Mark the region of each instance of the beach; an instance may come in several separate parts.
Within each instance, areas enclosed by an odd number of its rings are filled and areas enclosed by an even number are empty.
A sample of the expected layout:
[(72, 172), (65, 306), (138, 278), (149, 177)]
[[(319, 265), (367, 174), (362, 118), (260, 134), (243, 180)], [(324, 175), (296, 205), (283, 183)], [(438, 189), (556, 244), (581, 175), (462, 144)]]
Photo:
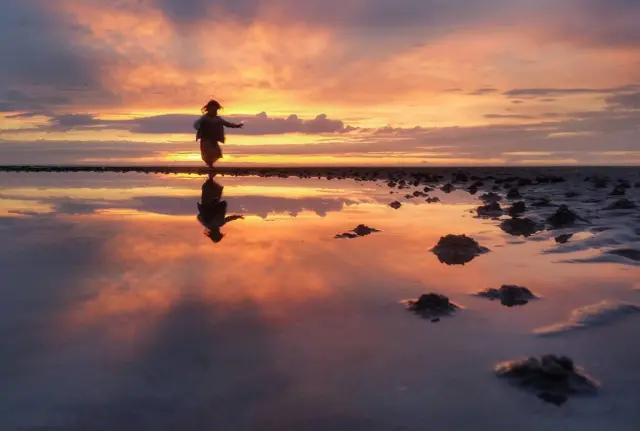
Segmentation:
[[(223, 169), (209, 179), (205, 172), (68, 168), (66, 172), (46, 167), (0, 171), (1, 288), (0, 327), (3, 343), (0, 364), (0, 430), (479, 430), (637, 430), (639, 419), (640, 301), (640, 173), (637, 168), (445, 168)], [(495, 376), (500, 362), (546, 354), (567, 355), (600, 384), (595, 396), (572, 396), (558, 407)], [(488, 250), (460, 264), (446, 262), (432, 250), (446, 235), (466, 235)], [(409, 311), (402, 302), (430, 292), (446, 295), (459, 309), (430, 320)], [(477, 295), (481, 291), (506, 285), (525, 286), (537, 299), (512, 307)], [(205, 212), (210, 188), (215, 191), (215, 217)], [(479, 216), (478, 207), (497, 202), (500, 211)], [(510, 213), (516, 202), (525, 202), (525, 212)], [(562, 205), (576, 218), (567, 221)]]

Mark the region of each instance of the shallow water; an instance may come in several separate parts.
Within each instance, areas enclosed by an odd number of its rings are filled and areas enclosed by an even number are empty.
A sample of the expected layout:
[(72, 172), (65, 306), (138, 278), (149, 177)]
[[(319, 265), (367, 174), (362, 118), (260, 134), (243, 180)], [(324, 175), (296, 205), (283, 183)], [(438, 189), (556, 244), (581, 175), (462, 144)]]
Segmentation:
[[(479, 429), (572, 430), (633, 430), (640, 421), (640, 347), (640, 315), (599, 321), (598, 325), (548, 338), (536, 335), (536, 329), (567, 320), (573, 310), (606, 300), (640, 304), (638, 261), (606, 252), (618, 249), (640, 249), (639, 210), (605, 211), (611, 187), (596, 191), (577, 174), (564, 184), (521, 187), (525, 200), (548, 196), (556, 203), (566, 203), (588, 221), (570, 228), (542, 231), (528, 238), (510, 236), (499, 229), (499, 220), (477, 218), (473, 211), (482, 202), (465, 191), (429, 193), (442, 199), (442, 204), (427, 204), (423, 198), (403, 199), (404, 195), (424, 186), (397, 191), (381, 181), (243, 177), (215, 177), (227, 206), (225, 216), (241, 215), (245, 218), (228, 221), (213, 242), (197, 218), (206, 177), (103, 173), (0, 173), (0, 271), (1, 275), (0, 336), (3, 341), (0, 359), (0, 429), (113, 430), (472, 430)], [(494, 376), (493, 367), (504, 360), (548, 353), (568, 355), (603, 384), (598, 397), (577, 398), (558, 408), (509, 386)], [(462, 266), (447, 266), (429, 251), (443, 235), (466, 233), (491, 251)], [(464, 309), (436, 324), (407, 312), (399, 302), (429, 292), (443, 293)], [(522, 307), (508, 308), (472, 295), (478, 291), (507, 284), (525, 286), (541, 298)], [(382, 230), (364, 237), (333, 239), (361, 224)], [(633, 183), (626, 197), (640, 204), (637, 171), (623, 170)], [(535, 208), (525, 215), (541, 222), (557, 208)], [(556, 244), (554, 237), (561, 233), (576, 233), (567, 244)], [(404, 205), (396, 211), (387, 205), (396, 199)], [(581, 196), (564, 198), (568, 190), (579, 191)]]

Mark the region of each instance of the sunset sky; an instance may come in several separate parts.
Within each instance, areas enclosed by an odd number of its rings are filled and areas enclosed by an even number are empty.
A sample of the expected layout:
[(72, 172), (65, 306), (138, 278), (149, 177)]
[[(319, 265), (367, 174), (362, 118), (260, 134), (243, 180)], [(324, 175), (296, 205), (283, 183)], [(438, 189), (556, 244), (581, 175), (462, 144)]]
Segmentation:
[(223, 117), (245, 123), (245, 129), (229, 132), (223, 163), (229, 165), (259, 164), (298, 165), (509, 165), (640, 164), (640, 0), (75, 0), (1, 0), (0, 11), (0, 164), (202, 164), (192, 127), (204, 102), (213, 97), (224, 105)]

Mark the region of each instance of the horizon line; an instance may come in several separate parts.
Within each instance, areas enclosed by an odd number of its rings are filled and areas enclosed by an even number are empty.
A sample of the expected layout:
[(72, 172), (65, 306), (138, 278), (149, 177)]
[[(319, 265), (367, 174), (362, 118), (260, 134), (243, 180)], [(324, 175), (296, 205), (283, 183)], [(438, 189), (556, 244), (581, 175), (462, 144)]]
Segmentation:
[(347, 165), (341, 166), (304, 165), (290, 166), (257, 165), (247, 166), (219, 166), (211, 168), (205, 166), (183, 165), (84, 165), (62, 164), (13, 164), (11, 165), (0, 165), (0, 172), (105, 172), (124, 173), (128, 172), (151, 173), (171, 173), (178, 174), (183, 173), (204, 174), (217, 172), (222, 173), (237, 173), (244, 172), (249, 173), (257, 171), (272, 172), (296, 172), (311, 171), (317, 173), (321, 171), (372, 171), (376, 170), (387, 171), (424, 171), (433, 170), (468, 169), (472, 170), (483, 169), (567, 169), (590, 168), (613, 168), (634, 169), (640, 167), (640, 165), (505, 165), (449, 165), (427, 166), (421, 165), (403, 166), (399, 165), (391, 166), (360, 165), (354, 166)]

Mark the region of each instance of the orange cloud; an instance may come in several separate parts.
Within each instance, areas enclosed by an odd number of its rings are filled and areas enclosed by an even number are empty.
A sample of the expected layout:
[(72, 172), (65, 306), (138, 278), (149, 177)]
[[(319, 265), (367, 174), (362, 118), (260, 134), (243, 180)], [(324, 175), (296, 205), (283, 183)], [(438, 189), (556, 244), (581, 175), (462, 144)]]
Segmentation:
[[(479, 145), (477, 138), (458, 138), (452, 156), (431, 157), (419, 146), (445, 146), (454, 127), (475, 131), (482, 126), (522, 125), (524, 134), (542, 129), (537, 123), (548, 122), (556, 135), (608, 132), (610, 149), (624, 151), (629, 144), (620, 144), (613, 123), (625, 120), (625, 131), (632, 118), (609, 120), (579, 117), (582, 111), (605, 117), (619, 91), (567, 93), (554, 97), (510, 97), (510, 90), (550, 88), (613, 89), (640, 81), (638, 34), (630, 24), (638, 8), (625, 1), (614, 6), (595, 0), (585, 6), (571, 0), (560, 5), (545, 1), (534, 4), (493, 0), (474, 4), (464, 1), (401, 0), (390, 10), (388, 3), (347, 0), (335, 2), (275, 0), (267, 6), (258, 2), (147, 0), (130, 3), (103, 1), (64, 0), (47, 3), (42, 12), (53, 26), (51, 39), (60, 42), (51, 47), (51, 72), (35, 74), (40, 68), (12, 71), (12, 91), (0, 97), (0, 112), (25, 113), (8, 119), (0, 131), (5, 140), (144, 142), (158, 144), (157, 152), (144, 154), (107, 154), (99, 159), (110, 161), (190, 160), (196, 157), (186, 145), (193, 137), (182, 133), (132, 134), (133, 129), (114, 130), (96, 122), (81, 130), (46, 130), (41, 120), (68, 113), (87, 114), (90, 119), (121, 121), (170, 113), (195, 115), (207, 98), (216, 97), (227, 107), (226, 115), (268, 113), (272, 117), (285, 117), (293, 113), (306, 120), (323, 113), (352, 127), (410, 129), (416, 125), (434, 130), (431, 137), (422, 131), (400, 143), (394, 139), (383, 152), (386, 161), (398, 156), (408, 163), (463, 163), (475, 157), (469, 147)], [(317, 144), (326, 136), (305, 137), (291, 134), (277, 138), (232, 137), (239, 145), (300, 145), (299, 161), (307, 163), (312, 157), (304, 147)], [(364, 144), (353, 151), (316, 155), (317, 163), (334, 163), (338, 157), (359, 163), (369, 163), (360, 153), (379, 154)], [(228, 160), (272, 163), (273, 151), (244, 153), (239, 148), (230, 151)], [(514, 132), (513, 145), (476, 160), (480, 163), (501, 163), (504, 150), (528, 151)], [(368, 134), (330, 138), (336, 144), (365, 143)], [(24, 47), (34, 59), (40, 58), (37, 45)], [(593, 32), (585, 32), (578, 23), (592, 24)], [(600, 14), (609, 18), (605, 23), (593, 19)], [(86, 156), (82, 162), (97, 162), (97, 157)], [(295, 159), (288, 152), (282, 163)], [(629, 104), (615, 108), (632, 110)], [(604, 129), (594, 131), (599, 121)], [(339, 4), (340, 14), (331, 8)]]

